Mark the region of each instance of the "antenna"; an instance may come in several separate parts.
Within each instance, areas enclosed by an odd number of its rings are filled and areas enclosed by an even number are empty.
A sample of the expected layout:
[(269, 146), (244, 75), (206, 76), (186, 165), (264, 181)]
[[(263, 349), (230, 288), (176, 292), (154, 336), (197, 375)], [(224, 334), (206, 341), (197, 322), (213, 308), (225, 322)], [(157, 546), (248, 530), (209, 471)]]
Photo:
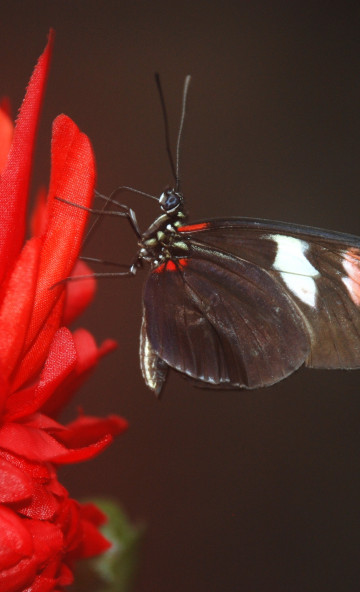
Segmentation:
[(180, 191), (180, 175), (179, 171), (180, 167), (180, 151), (182, 136), (183, 128), (185, 119), (187, 99), (188, 91), (191, 79), (191, 75), (187, 75), (185, 79), (183, 93), (182, 104), (182, 108), (179, 128), (177, 141), (176, 154), (176, 188), (175, 186), (176, 191)]
[(183, 91), (181, 115), (176, 148), (176, 168), (175, 166), (170, 144), (170, 139), (168, 119), (165, 101), (159, 74), (155, 72), (155, 78), (160, 98), (163, 116), (165, 132), (165, 142), (170, 164), (175, 182), (175, 191), (180, 191), (180, 149), (186, 110), (187, 97), (191, 76), (187, 75), (185, 79)]
[(170, 165), (175, 182), (177, 181), (177, 175), (172, 154), (171, 150), (169, 129), (167, 112), (166, 107), (165, 101), (162, 89), (159, 73), (155, 73), (155, 79), (159, 94), (161, 105), (163, 117), (164, 124), (165, 136), (166, 149), (168, 154)]

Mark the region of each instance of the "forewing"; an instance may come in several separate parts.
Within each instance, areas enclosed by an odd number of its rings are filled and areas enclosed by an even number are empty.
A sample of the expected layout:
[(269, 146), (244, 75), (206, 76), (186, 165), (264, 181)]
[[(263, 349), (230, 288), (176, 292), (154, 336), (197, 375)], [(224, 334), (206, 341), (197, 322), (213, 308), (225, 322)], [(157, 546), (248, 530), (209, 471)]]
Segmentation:
[(209, 248), (227, 256), (228, 252), (243, 262), (249, 262), (268, 272), (287, 294), (301, 313), (311, 344), (309, 355), (306, 360), (306, 366), (322, 368), (356, 368), (360, 366), (360, 239), (355, 236), (312, 228), (265, 221), (240, 219), (210, 222), (202, 231), (189, 231), (184, 233), (189, 235), (196, 248)]
[(265, 270), (250, 262), (214, 249), (194, 245), (191, 249), (191, 256), (172, 265), (158, 267), (150, 273), (144, 288), (144, 310), (147, 337), (155, 354), (168, 365), (197, 380), (216, 386), (255, 388), (273, 384), (290, 374), (300, 366), (309, 355), (310, 345), (307, 330), (300, 312), (280, 283)]

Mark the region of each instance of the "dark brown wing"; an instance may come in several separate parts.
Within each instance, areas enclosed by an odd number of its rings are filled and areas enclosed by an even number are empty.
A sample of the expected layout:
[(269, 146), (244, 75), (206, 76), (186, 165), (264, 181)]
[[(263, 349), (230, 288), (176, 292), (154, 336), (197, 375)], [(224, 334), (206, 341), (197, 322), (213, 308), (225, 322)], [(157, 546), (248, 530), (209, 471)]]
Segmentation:
[(303, 363), (310, 351), (310, 344), (305, 324), (297, 308), (279, 283), (258, 266), (215, 251), (194, 246), (191, 257), (184, 260), (184, 265), (178, 263), (174, 269), (163, 268), (161, 272), (153, 271), (148, 277), (144, 292), (144, 315), (147, 336), (152, 349), (160, 359), (173, 368), (197, 380), (216, 386), (254, 388), (270, 385), (289, 375)]
[(327, 368), (360, 368), (360, 239), (354, 236), (304, 227), (257, 220), (236, 219), (215, 221), (186, 226), (181, 229), (182, 235), (190, 244), (190, 253), (187, 258), (153, 270), (147, 280), (144, 292), (144, 324), (148, 345), (156, 359), (199, 381), (215, 386), (254, 388), (270, 385), (286, 377), (304, 363), (310, 367)]
[(230, 253), (244, 261), (253, 263), (269, 273), (283, 288), (301, 312), (305, 323), (311, 344), (309, 355), (305, 362), (307, 366), (317, 368), (335, 368), (352, 369), (360, 367), (360, 239), (354, 236), (318, 229), (265, 221), (241, 219), (223, 221), (219, 220), (209, 224), (208, 229), (201, 232), (191, 233), (191, 240), (201, 248), (209, 248), (223, 253), (225, 257)]

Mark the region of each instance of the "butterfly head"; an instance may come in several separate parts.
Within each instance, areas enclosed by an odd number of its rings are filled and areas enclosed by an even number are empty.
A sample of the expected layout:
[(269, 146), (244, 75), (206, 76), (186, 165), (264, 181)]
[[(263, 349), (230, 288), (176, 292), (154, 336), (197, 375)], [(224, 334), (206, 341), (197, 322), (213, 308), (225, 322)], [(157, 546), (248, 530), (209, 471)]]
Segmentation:
[(183, 195), (179, 192), (175, 191), (175, 189), (170, 188), (166, 188), (159, 198), (160, 208), (170, 217), (176, 217), (180, 211), (182, 211), (184, 202)]

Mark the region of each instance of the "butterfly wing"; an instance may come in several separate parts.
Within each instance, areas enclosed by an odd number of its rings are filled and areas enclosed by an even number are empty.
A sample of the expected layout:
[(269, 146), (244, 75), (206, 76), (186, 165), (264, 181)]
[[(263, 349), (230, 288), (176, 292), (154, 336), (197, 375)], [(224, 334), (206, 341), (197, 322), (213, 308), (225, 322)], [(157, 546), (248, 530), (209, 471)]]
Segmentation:
[(145, 366), (151, 366), (159, 378), (156, 389), (160, 389), (165, 376), (164, 367), (168, 365), (196, 380), (215, 386), (253, 388), (270, 385), (289, 375), (304, 363), (310, 367), (343, 368), (360, 368), (360, 240), (356, 237), (298, 226), (244, 219), (201, 223), (181, 228), (182, 236), (191, 243), (188, 258), (174, 260), (153, 270), (148, 277), (144, 291), (143, 343), (148, 351)]
[(242, 219), (238, 220), (219, 220), (209, 224), (208, 230), (192, 233), (192, 241), (219, 251), (232, 254), (247, 261), (254, 263), (269, 273), (282, 287), (300, 310), (306, 325), (311, 344), (309, 355), (305, 362), (307, 366), (319, 368), (346, 368), (351, 369), (360, 367), (360, 239), (356, 236), (318, 229), (267, 221)]

